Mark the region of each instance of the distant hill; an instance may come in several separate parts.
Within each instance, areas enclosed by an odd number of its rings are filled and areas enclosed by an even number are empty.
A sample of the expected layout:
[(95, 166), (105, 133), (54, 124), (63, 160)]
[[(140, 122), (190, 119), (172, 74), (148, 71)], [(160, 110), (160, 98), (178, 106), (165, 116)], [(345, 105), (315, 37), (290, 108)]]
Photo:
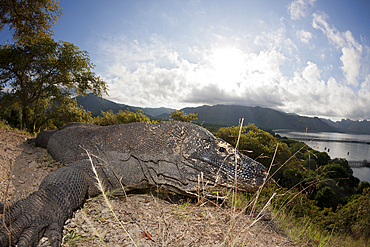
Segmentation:
[(92, 94), (87, 95), (89, 96), (80, 96), (76, 97), (77, 103), (85, 109), (89, 111), (94, 115), (97, 116), (101, 115), (101, 111), (105, 111), (112, 110), (115, 114), (120, 110), (124, 111), (127, 109), (135, 112), (141, 110), (148, 116), (154, 118), (159, 115), (166, 113), (173, 110), (173, 109), (161, 107), (159, 108), (144, 108), (131, 106), (123, 104), (119, 104), (109, 100), (101, 98)]
[[(208, 106), (204, 105), (199, 107), (185, 108), (181, 109), (182, 112), (198, 114), (198, 122), (201, 123), (203, 122), (220, 126), (227, 126), (238, 125), (239, 119), (244, 118), (244, 124), (253, 123), (258, 127), (266, 129), (288, 129), (305, 132), (306, 128), (311, 131), (343, 132), (365, 134), (370, 134), (370, 122), (365, 120), (363, 121), (353, 121), (348, 119), (335, 122), (327, 119), (323, 119), (315, 117), (307, 117), (294, 114), (289, 114), (268, 108), (243, 106), (223, 105)], [(147, 108), (135, 107), (124, 104), (118, 104), (106, 99), (103, 99), (94, 95), (89, 95), (84, 97), (80, 96), (76, 98), (78, 104), (82, 106), (87, 110), (91, 111), (93, 115), (100, 115), (102, 111), (112, 110), (115, 114), (120, 110), (124, 110), (128, 109), (132, 111), (142, 110), (148, 116), (153, 119), (169, 119), (169, 112), (175, 109), (160, 107), (162, 108)]]
[(97, 116), (97, 115), (101, 115), (101, 111), (106, 111), (111, 110), (115, 113), (116, 113), (120, 110), (130, 109), (129, 105), (119, 104), (109, 100), (103, 99), (95, 95), (91, 94), (87, 95), (89, 96), (80, 96), (76, 97), (77, 103), (77, 104), (81, 106), (85, 109), (89, 111), (94, 115)]
[(225, 125), (238, 125), (239, 119), (244, 118), (244, 124), (253, 123), (260, 128), (271, 129), (287, 129), (305, 131), (307, 127), (311, 131), (339, 131), (334, 127), (330, 126), (318, 118), (314, 118), (304, 117), (292, 114), (288, 114), (268, 108), (243, 106), (221, 105), (216, 105), (214, 106), (205, 106), (194, 108), (187, 108), (181, 109), (185, 112), (192, 112), (198, 114), (198, 122), (204, 122)]
[[(288, 129), (302, 131), (308, 129), (311, 131), (338, 131), (338, 129), (329, 125), (320, 119), (316, 117), (313, 118), (300, 116), (295, 114), (288, 114), (268, 108), (243, 106), (227, 105), (217, 105), (213, 106), (205, 106), (190, 108), (186, 108), (180, 109), (186, 113), (193, 113), (198, 114), (198, 122), (211, 123), (226, 126), (238, 125), (241, 118), (244, 118), (244, 124), (253, 123), (260, 128), (269, 129)], [(164, 114), (158, 117), (164, 118), (168, 118), (168, 114)]]
[(175, 109), (162, 107), (158, 108), (146, 108), (134, 107), (130, 107), (133, 111), (137, 111), (142, 110), (146, 115), (152, 117), (150, 118), (162, 119), (157, 117), (163, 114), (168, 114), (169, 112), (174, 110)]
[(366, 120), (360, 121), (355, 121), (348, 119), (343, 119), (340, 121), (333, 122), (333, 121), (325, 119), (325, 123), (326, 122), (330, 125), (335, 127), (343, 131), (352, 133), (363, 134), (370, 134), (370, 122)]

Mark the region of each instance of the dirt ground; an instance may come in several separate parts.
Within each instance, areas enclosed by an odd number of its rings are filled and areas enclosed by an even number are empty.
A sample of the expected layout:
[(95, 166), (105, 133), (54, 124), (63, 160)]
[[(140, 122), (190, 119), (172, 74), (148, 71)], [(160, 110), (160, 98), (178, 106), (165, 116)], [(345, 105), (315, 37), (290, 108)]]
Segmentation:
[[(232, 213), (231, 209), (213, 202), (199, 203), (195, 200), (190, 202), (187, 198), (180, 198), (170, 194), (158, 196), (154, 188), (152, 193), (130, 194), (126, 197), (108, 197), (111, 205), (116, 216), (115, 217), (102, 196), (90, 199), (65, 223), (63, 242), (63, 246), (194, 246), (295, 246), (278, 227), (272, 220), (260, 220), (251, 227), (252, 221), (249, 216), (242, 212)], [(26, 143), (28, 136), (9, 130), (0, 129), (0, 200), (10, 203), (26, 197), (38, 188), (39, 184), (46, 175), (58, 168), (58, 163), (54, 162), (44, 149)], [(47, 246), (47, 239), (43, 238), (40, 242), (40, 246)]]

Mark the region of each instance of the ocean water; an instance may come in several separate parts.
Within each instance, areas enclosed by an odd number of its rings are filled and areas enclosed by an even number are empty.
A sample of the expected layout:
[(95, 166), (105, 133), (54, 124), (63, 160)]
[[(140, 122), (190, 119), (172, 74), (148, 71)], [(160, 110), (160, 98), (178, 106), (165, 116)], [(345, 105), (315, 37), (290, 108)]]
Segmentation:
[[(360, 143), (316, 141), (317, 139), (332, 140), (360, 141), (370, 142), (370, 135), (365, 135), (349, 134), (330, 132), (325, 132), (309, 133), (293, 131), (283, 130), (275, 130), (275, 132), (282, 136), (285, 136), (289, 138), (299, 138), (309, 146), (314, 149), (323, 152), (327, 152), (331, 158), (344, 158), (350, 161), (361, 161), (366, 160), (370, 161), (370, 144)], [(362, 181), (364, 180), (370, 182), (370, 168), (366, 167), (360, 168), (351, 168), (354, 172), (354, 176), (358, 177)]]

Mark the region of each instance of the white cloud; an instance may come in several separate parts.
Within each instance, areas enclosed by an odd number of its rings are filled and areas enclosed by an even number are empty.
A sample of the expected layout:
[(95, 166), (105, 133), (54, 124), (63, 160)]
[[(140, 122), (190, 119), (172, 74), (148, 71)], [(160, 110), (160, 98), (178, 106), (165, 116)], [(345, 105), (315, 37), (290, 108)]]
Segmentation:
[(297, 46), (293, 43), (291, 39), (287, 37), (287, 31), (284, 23), (284, 19), (282, 18), (281, 17), (279, 24), (276, 28), (270, 28), (265, 31), (263, 31), (259, 34), (254, 37), (253, 40), (254, 45), (261, 47), (261, 50), (272, 50), (277, 49), (281, 52), (287, 53), (291, 55), (292, 54), (296, 51), (298, 50)]
[(299, 30), (296, 32), (296, 36), (304, 43), (308, 44), (312, 37), (312, 34), (310, 32), (303, 30)]
[(340, 67), (348, 83), (358, 87), (358, 83), (357, 78), (359, 74), (361, 64), (360, 62), (361, 56), (361, 52), (357, 50), (355, 50), (352, 46), (351, 48), (343, 47), (342, 50), (343, 55), (340, 58), (343, 64), (344, 65)]
[[(321, 79), (320, 71), (316, 64), (312, 62), (308, 62), (306, 67), (300, 72), (299, 71), (295, 72), (293, 77), (289, 78), (284, 78), (280, 84), (281, 87), (284, 88), (284, 97), (282, 100), (286, 103), (279, 109), (289, 112), (294, 112), (299, 114), (315, 116), (324, 116), (329, 117), (340, 116), (355, 117), (354, 112), (356, 112), (359, 106), (359, 102), (357, 97), (350, 87), (339, 84), (333, 77), (329, 78), (326, 82)], [(370, 100), (368, 99), (365, 101), (369, 104)]]
[[(162, 106), (176, 108), (206, 104), (220, 104), (257, 105), (305, 115), (310, 115), (332, 117), (357, 117), (370, 118), (370, 110), (366, 110), (370, 102), (370, 74), (361, 86), (356, 96), (351, 86), (361, 81), (360, 75), (362, 47), (349, 31), (342, 33), (329, 25), (323, 14), (314, 14), (312, 24), (314, 28), (322, 31), (336, 51), (340, 52), (340, 68), (348, 83), (343, 85), (341, 80), (335, 75), (331, 75), (333, 70), (329, 62), (325, 68), (314, 60), (308, 61), (302, 56), (298, 47), (291, 39), (287, 38), (287, 30), (281, 20), (277, 29), (263, 30), (256, 36), (251, 35), (248, 40), (245, 36), (243, 41), (251, 43), (251, 48), (242, 51), (235, 48), (215, 53), (217, 45), (209, 46), (187, 46), (186, 50), (182, 50), (158, 35), (153, 35), (146, 41), (129, 40), (126, 38), (104, 37), (104, 42), (100, 43), (101, 54), (105, 55), (105, 61), (99, 61), (107, 67), (101, 76), (108, 82), (110, 89), (110, 99), (135, 106), (158, 107)], [(294, 33), (303, 43), (315, 46), (310, 32), (302, 29)], [(291, 69), (289, 76), (285, 73), (287, 68)], [(218, 53), (222, 57), (216, 63)], [(254, 51), (253, 44), (258, 47)]]
[(358, 86), (358, 76), (360, 71), (361, 63), (362, 50), (363, 50), (362, 46), (355, 40), (350, 31), (347, 31), (342, 33), (338, 31), (335, 27), (330, 27), (326, 20), (327, 16), (324, 14), (318, 14), (314, 13), (313, 16), (313, 21), (312, 26), (316, 29), (318, 29), (322, 31), (333, 45), (343, 53), (340, 59), (343, 65), (339, 68), (343, 71), (343, 74), (346, 79), (347, 83), (351, 85)]
[[(136, 68), (131, 70), (123, 63), (117, 63), (109, 69), (105, 77), (109, 84), (111, 98), (131, 105), (159, 107), (166, 106), (180, 109), (185, 106), (193, 106), (205, 104), (221, 104), (256, 105), (273, 108), (305, 115), (328, 116), (350, 116), (361, 105), (369, 103), (369, 90), (364, 83), (361, 93), (361, 102), (349, 87), (341, 85), (332, 77), (326, 83), (321, 77), (321, 71), (315, 63), (309, 61), (301, 70), (294, 72), (290, 78), (283, 75), (280, 68), (286, 61), (286, 57), (275, 49), (265, 50), (258, 53), (242, 53), (239, 49), (234, 52), (240, 57), (237, 61), (239, 65), (238, 70), (239, 75), (234, 78), (222, 77), (214, 68), (212, 51), (202, 51), (194, 47), (189, 50), (196, 54), (201, 62), (191, 63), (176, 51), (166, 49), (160, 44), (156, 47), (148, 44), (143, 47), (152, 47), (156, 52), (143, 49), (135, 49), (150, 54), (162, 54), (149, 61), (136, 62)], [(163, 57), (172, 58), (172, 67), (160, 67), (158, 61)], [(130, 60), (126, 58), (122, 58), (123, 61)], [(370, 84), (369, 78), (366, 85)], [(135, 57), (141, 57), (138, 53)]]
[(307, 61), (307, 67), (303, 69), (302, 76), (307, 82), (314, 82), (319, 80), (320, 78), (320, 73), (321, 73), (319, 69), (316, 64), (313, 64), (315, 63), (309, 61), (308, 63)]
[(369, 109), (370, 101), (370, 74), (369, 74), (361, 85), (360, 89), (358, 92), (358, 105), (357, 109), (354, 110), (352, 114), (357, 117), (359, 117), (365, 119), (367, 118), (368, 120), (370, 117), (370, 107)]
[(288, 7), (288, 11), (291, 17), (291, 19), (296, 20), (300, 19), (301, 17), (305, 17), (308, 11), (309, 7), (312, 7), (314, 4), (316, 0), (294, 0)]
[(335, 28), (330, 28), (329, 24), (326, 21), (327, 17), (328, 18), (326, 14), (320, 14), (314, 13), (313, 15), (313, 19), (312, 26), (316, 29), (320, 29), (334, 45), (338, 48), (343, 47), (345, 44), (345, 40), (343, 35)]
[(124, 103), (141, 106), (154, 106), (183, 107), (184, 103), (194, 105), (219, 103), (230, 104), (243, 104), (262, 105), (271, 107), (280, 104), (277, 82), (281, 76), (280, 66), (286, 58), (276, 50), (265, 50), (258, 53), (244, 53), (239, 50), (225, 50), (221, 52), (221, 56), (233, 55), (229, 57), (223, 57), (222, 66), (227, 68), (220, 68), (219, 64), (215, 64), (215, 50), (199, 50), (196, 46), (187, 49), (191, 56), (197, 56), (197, 61), (191, 62), (178, 52), (167, 47), (160, 42), (141, 43), (137, 42), (132, 42), (127, 45), (107, 43), (101, 46), (102, 51), (110, 61), (106, 64), (107, 68), (103, 75), (104, 79), (108, 82), (110, 90), (109, 94), (111, 99)]

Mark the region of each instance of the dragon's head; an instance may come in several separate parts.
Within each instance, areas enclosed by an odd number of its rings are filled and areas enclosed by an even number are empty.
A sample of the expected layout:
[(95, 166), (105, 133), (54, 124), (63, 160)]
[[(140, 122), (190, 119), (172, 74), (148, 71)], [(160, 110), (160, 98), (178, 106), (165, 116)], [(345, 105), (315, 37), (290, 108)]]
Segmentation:
[(185, 139), (182, 144), (182, 156), (191, 164), (192, 168), (202, 172), (204, 178), (212, 184), (217, 186), (232, 187), (235, 185), (235, 177), (237, 180), (237, 186), (240, 190), (251, 191), (257, 190), (265, 181), (267, 174), (266, 168), (261, 164), (250, 158), (249, 157), (238, 152), (233, 146), (221, 139), (216, 137), (205, 129), (198, 126), (189, 129)]

